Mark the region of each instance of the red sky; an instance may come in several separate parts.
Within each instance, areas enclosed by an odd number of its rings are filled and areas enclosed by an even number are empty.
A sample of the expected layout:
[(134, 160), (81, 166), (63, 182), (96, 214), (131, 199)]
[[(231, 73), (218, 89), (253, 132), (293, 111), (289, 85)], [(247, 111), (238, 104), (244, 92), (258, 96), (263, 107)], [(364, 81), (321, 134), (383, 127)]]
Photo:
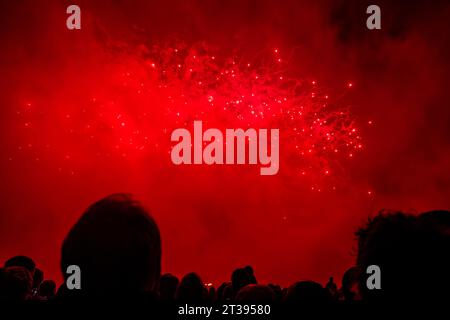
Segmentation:
[[(2, 208), (0, 215), (0, 262), (15, 254), (31, 255), (50, 278), (59, 278), (59, 250), (65, 234), (89, 204), (110, 193), (127, 192), (135, 194), (153, 214), (160, 226), (163, 240), (163, 271), (180, 275), (195, 270), (209, 283), (227, 280), (235, 267), (252, 264), (261, 282), (275, 282), (285, 285), (303, 279), (325, 281), (331, 274), (338, 278), (353, 263), (354, 231), (371, 215), (382, 209), (417, 211), (450, 208), (450, 143), (448, 85), (450, 73), (448, 20), (450, 7), (444, 2), (378, 1), (382, 11), (382, 31), (368, 31), (365, 26), (365, 8), (371, 3), (352, 1), (291, 1), (77, 1), (82, 11), (82, 30), (69, 32), (65, 26), (67, 1), (49, 1), (39, 5), (32, 1), (2, 2), (0, 12), (0, 125), (0, 184)], [(287, 74), (298, 79), (313, 79), (332, 93), (347, 93), (338, 103), (349, 111), (363, 138), (365, 148), (351, 160), (342, 161), (337, 190), (311, 190), (311, 185), (293, 173), (298, 167), (281, 159), (280, 174), (266, 178), (250, 167), (176, 167), (163, 149), (171, 137), (161, 132), (162, 119), (165, 115), (157, 103), (130, 93), (145, 76), (142, 54), (155, 44), (164, 44), (175, 40), (191, 46), (203, 41), (220, 54), (227, 55), (237, 50), (243, 59), (274, 48), (289, 59)], [(107, 117), (122, 112), (135, 129), (145, 128), (160, 145), (160, 149), (123, 157), (107, 154), (117, 139), (141, 136), (131, 131), (106, 132), (93, 143), (88, 142), (87, 133), (79, 129), (89, 119), (97, 118), (99, 105), (105, 103)], [(147, 106), (154, 115), (143, 125), (137, 117)], [(132, 72), (129, 88), (123, 89), (118, 74)], [(350, 81), (353, 85), (350, 93), (347, 86)]]

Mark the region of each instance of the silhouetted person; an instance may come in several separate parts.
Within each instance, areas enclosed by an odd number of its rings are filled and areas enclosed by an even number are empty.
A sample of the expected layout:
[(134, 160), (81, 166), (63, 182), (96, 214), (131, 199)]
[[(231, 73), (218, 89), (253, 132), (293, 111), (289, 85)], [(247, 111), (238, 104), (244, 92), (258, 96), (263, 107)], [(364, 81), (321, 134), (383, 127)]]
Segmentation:
[(177, 288), (179, 283), (179, 279), (175, 276), (169, 273), (166, 273), (161, 276), (159, 280), (159, 293), (161, 300), (168, 301), (174, 301)]
[(334, 282), (334, 278), (332, 277), (330, 277), (329, 280), (325, 286), (325, 289), (329, 292), (330, 296), (334, 299), (337, 299), (338, 295), (338, 291), (337, 286)]
[(42, 297), (46, 299), (47, 300), (52, 300), (55, 298), (56, 292), (56, 284), (54, 281), (50, 280), (44, 280), (41, 284), (38, 292), (40, 297)]
[(9, 267), (0, 269), (0, 301), (23, 301), (29, 298), (31, 294), (32, 284), (32, 278), (29, 270), (23, 267), (17, 266), (13, 266)]
[(224, 302), (229, 300), (233, 297), (232, 296), (231, 282), (224, 282), (218, 287), (217, 292), (217, 300), (220, 302)]
[(32, 277), (34, 277), (34, 275), (36, 267), (35, 263), (30, 257), (19, 255), (20, 256), (15, 256), (7, 260), (4, 265), (5, 268), (10, 267), (22, 267), (27, 269)]
[[(360, 288), (363, 299), (370, 301), (387, 301), (440, 300), (444, 299), (448, 301), (450, 297), (450, 279), (448, 275), (450, 268), (449, 254), (450, 250), (450, 211), (432, 211), (417, 216), (401, 213), (388, 213), (382, 212), (357, 233), (359, 237), (357, 263), (362, 275), (360, 281)], [(369, 290), (366, 284), (367, 278), (366, 270), (369, 265), (378, 265), (381, 270), (381, 290)]]
[(241, 303), (274, 303), (276, 299), (274, 291), (268, 286), (264, 285), (250, 284), (240, 289), (235, 298), (235, 301)]
[(349, 302), (357, 300), (359, 298), (358, 293), (359, 295), (359, 275), (360, 273), (358, 268), (354, 266), (346, 270), (342, 278), (342, 284), (341, 291), (342, 299)]
[(211, 302), (215, 302), (217, 299), (216, 290), (214, 286), (210, 286), (208, 289), (208, 301)]
[(275, 295), (275, 300), (276, 302), (280, 302), (282, 299), (282, 288), (278, 285), (269, 283), (268, 285), (273, 291)]
[(234, 299), (234, 291), (231, 283), (228, 283), (224, 288), (222, 295), (222, 298), (224, 302), (231, 301)]
[(198, 303), (205, 302), (207, 298), (207, 291), (203, 284), (201, 278), (195, 273), (187, 273), (182, 279), (178, 287), (176, 295), (176, 299), (178, 302), (189, 303)]
[(318, 283), (313, 281), (302, 281), (294, 284), (289, 287), (286, 294), (284, 301), (286, 303), (289, 305), (300, 306), (321, 305), (329, 303), (331, 301), (331, 297), (327, 290)]
[(257, 281), (255, 276), (254, 273), (253, 267), (249, 265), (248, 265), (243, 268), (247, 271), (249, 278), (250, 284), (257, 284)]
[(38, 296), (38, 293), (39, 287), (41, 284), (44, 278), (44, 272), (38, 268), (35, 268), (35, 270), (33, 278), (33, 289), (32, 287), (33, 294), (34, 296)]
[(100, 200), (89, 207), (72, 228), (65, 239), (62, 248), (61, 268), (64, 276), (67, 280), (66, 268), (71, 265), (78, 265), (81, 270), (81, 290), (61, 290), (64, 294), (102, 297), (131, 298), (137, 296), (142, 296), (155, 289), (160, 275), (161, 255), (161, 244), (158, 226), (141, 205), (126, 194), (115, 194)]
[(233, 271), (232, 273), (231, 280), (233, 292), (234, 297), (239, 291), (239, 290), (247, 285), (256, 283), (256, 279), (253, 273), (253, 271), (252, 267), (248, 266), (247, 266), (243, 268), (238, 268)]

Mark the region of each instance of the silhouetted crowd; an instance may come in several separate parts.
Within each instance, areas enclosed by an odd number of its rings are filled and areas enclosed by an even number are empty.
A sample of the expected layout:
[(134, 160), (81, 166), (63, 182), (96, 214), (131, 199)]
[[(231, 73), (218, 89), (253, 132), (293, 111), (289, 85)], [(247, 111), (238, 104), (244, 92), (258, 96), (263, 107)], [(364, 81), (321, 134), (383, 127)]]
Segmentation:
[[(343, 275), (338, 285), (332, 277), (325, 285), (312, 281), (299, 281), (286, 288), (273, 284), (259, 284), (252, 266), (246, 266), (233, 271), (229, 282), (225, 282), (216, 288), (203, 282), (197, 273), (186, 274), (181, 280), (169, 273), (161, 274), (161, 242), (158, 226), (144, 208), (127, 194), (114, 194), (91, 205), (72, 228), (63, 242), (61, 253), (61, 269), (66, 281), (69, 276), (66, 272), (68, 265), (78, 265), (81, 270), (81, 290), (69, 290), (64, 282), (59, 288), (54, 281), (45, 279), (44, 274), (30, 257), (16, 256), (6, 261), (0, 271), (0, 300), (17, 301), (33, 300), (42, 301), (67, 301), (75, 299), (138, 299), (182, 303), (280, 303), (300, 305), (315, 303), (354, 303), (380, 301), (448, 300), (450, 296), (450, 211), (433, 211), (416, 214), (382, 211), (357, 232), (357, 251), (355, 263)], [(367, 268), (372, 265), (378, 266), (381, 271), (381, 289), (370, 289), (367, 284), (368, 277)]]

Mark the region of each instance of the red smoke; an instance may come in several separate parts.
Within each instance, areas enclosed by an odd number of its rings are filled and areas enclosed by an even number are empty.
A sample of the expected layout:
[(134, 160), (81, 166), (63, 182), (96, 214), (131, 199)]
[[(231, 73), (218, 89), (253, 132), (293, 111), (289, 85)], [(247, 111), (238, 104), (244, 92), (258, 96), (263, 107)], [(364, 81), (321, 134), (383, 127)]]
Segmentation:
[[(407, 7), (380, 2), (383, 14), (382, 31), (368, 31), (365, 26), (365, 5), (356, 2), (240, 1), (175, 1), (166, 5), (157, 1), (79, 2), (82, 12), (82, 30), (69, 32), (65, 26), (67, 1), (56, 1), (38, 6), (30, 1), (1, 5), (1, 140), (2, 212), (0, 216), (0, 260), (19, 253), (32, 256), (49, 277), (59, 277), (59, 249), (66, 232), (88, 205), (104, 195), (119, 192), (131, 192), (147, 206), (160, 225), (163, 242), (163, 271), (180, 275), (195, 270), (208, 282), (216, 283), (228, 279), (233, 267), (252, 264), (260, 281), (288, 284), (298, 279), (326, 280), (329, 275), (339, 276), (353, 263), (353, 232), (370, 215), (383, 208), (412, 210), (449, 209), (450, 165), (448, 118), (449, 43), (445, 23), (450, 8), (444, 4), (417, 3)], [(210, 127), (227, 128), (245, 127), (280, 128), (281, 167), (278, 176), (260, 176), (255, 166), (174, 166), (170, 159), (170, 134), (175, 128), (192, 126), (192, 121), (199, 119)]]

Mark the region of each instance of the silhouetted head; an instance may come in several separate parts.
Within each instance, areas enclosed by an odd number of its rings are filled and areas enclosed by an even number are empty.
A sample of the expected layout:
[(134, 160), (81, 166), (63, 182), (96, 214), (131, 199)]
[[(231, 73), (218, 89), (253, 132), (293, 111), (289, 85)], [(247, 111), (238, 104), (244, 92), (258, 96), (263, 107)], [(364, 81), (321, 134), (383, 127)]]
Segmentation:
[(169, 273), (166, 273), (161, 276), (159, 280), (159, 294), (161, 299), (164, 300), (174, 300), (175, 298), (176, 291), (179, 283), (179, 279), (175, 276)]
[(337, 286), (334, 282), (334, 277), (329, 277), (329, 279), (325, 286), (325, 288), (333, 299), (338, 299), (338, 291)]
[(200, 277), (195, 273), (187, 273), (182, 279), (178, 287), (176, 295), (176, 299), (180, 302), (185, 302), (189, 303), (202, 302), (206, 300), (207, 295), (207, 291)]
[(257, 282), (256, 278), (254, 274), (254, 270), (252, 266), (248, 265), (243, 268), (247, 271), (247, 272), (249, 276), (249, 280), (251, 284), (257, 284)]
[(275, 294), (273, 290), (268, 286), (264, 285), (250, 284), (240, 289), (235, 298), (235, 301), (241, 303), (253, 303), (251, 302), (260, 303), (271, 303), (275, 302)]
[(50, 280), (44, 280), (41, 284), (39, 288), (39, 296), (47, 298), (49, 300), (53, 299), (55, 297), (56, 291), (56, 284), (54, 281)]
[(226, 301), (231, 298), (232, 295), (228, 296), (226, 294), (226, 288), (230, 288), (229, 291), (231, 291), (231, 283), (229, 282), (224, 282), (218, 287), (217, 292), (217, 300), (222, 302)]
[(289, 287), (286, 294), (284, 301), (289, 304), (306, 306), (310, 305), (323, 304), (330, 302), (331, 298), (329, 294), (326, 289), (322, 287), (319, 283), (312, 281), (302, 281), (294, 284)]
[(247, 285), (252, 284), (256, 281), (253, 274), (253, 269), (249, 266), (242, 268), (238, 268), (233, 271), (231, 278), (232, 287), (235, 295), (236, 294), (239, 290)]
[[(448, 256), (450, 249), (450, 211), (433, 211), (416, 216), (402, 213), (390, 213), (382, 212), (357, 233), (359, 240), (357, 263), (361, 272), (360, 287), (362, 297), (367, 300), (395, 301), (400, 299), (405, 300), (421, 300), (448, 299), (450, 295), (450, 279), (448, 275), (450, 268), (450, 260)], [(370, 264), (379, 266), (381, 273), (381, 290), (368, 290), (366, 283), (368, 276), (365, 271)]]
[(67, 267), (71, 265), (78, 265), (81, 270), (81, 290), (70, 290), (84, 296), (104, 296), (127, 297), (154, 290), (160, 275), (161, 253), (160, 233), (156, 223), (142, 206), (128, 195), (124, 194), (115, 194), (102, 199), (90, 206), (72, 228), (65, 239), (62, 248), (61, 266), (64, 277), (69, 277), (66, 273)]
[(34, 273), (33, 280), (33, 288), (38, 289), (40, 285), (44, 279), (44, 272), (38, 268), (36, 268)]
[(30, 273), (27, 268), (16, 266), (4, 268), (0, 268), (0, 301), (21, 301), (26, 300), (31, 293), (32, 285), (32, 278)]
[(212, 302), (217, 300), (216, 290), (214, 286), (210, 286), (207, 290), (208, 301)]
[(230, 301), (234, 299), (234, 293), (233, 288), (231, 283), (229, 283), (223, 288), (222, 297), (222, 301)]
[(10, 267), (22, 267), (27, 269), (30, 273), (33, 278), (35, 272), (36, 266), (34, 261), (29, 257), (25, 256), (22, 256), (18, 255), (20, 256), (15, 256), (7, 260), (4, 265), (5, 268)]
[(275, 300), (276, 302), (280, 302), (282, 299), (282, 289), (280, 285), (274, 284), (269, 283), (268, 285), (273, 291), (275, 295)]
[(356, 299), (359, 291), (358, 286), (359, 288), (359, 270), (358, 268), (354, 266), (346, 270), (342, 278), (342, 293), (345, 301), (352, 301)]

